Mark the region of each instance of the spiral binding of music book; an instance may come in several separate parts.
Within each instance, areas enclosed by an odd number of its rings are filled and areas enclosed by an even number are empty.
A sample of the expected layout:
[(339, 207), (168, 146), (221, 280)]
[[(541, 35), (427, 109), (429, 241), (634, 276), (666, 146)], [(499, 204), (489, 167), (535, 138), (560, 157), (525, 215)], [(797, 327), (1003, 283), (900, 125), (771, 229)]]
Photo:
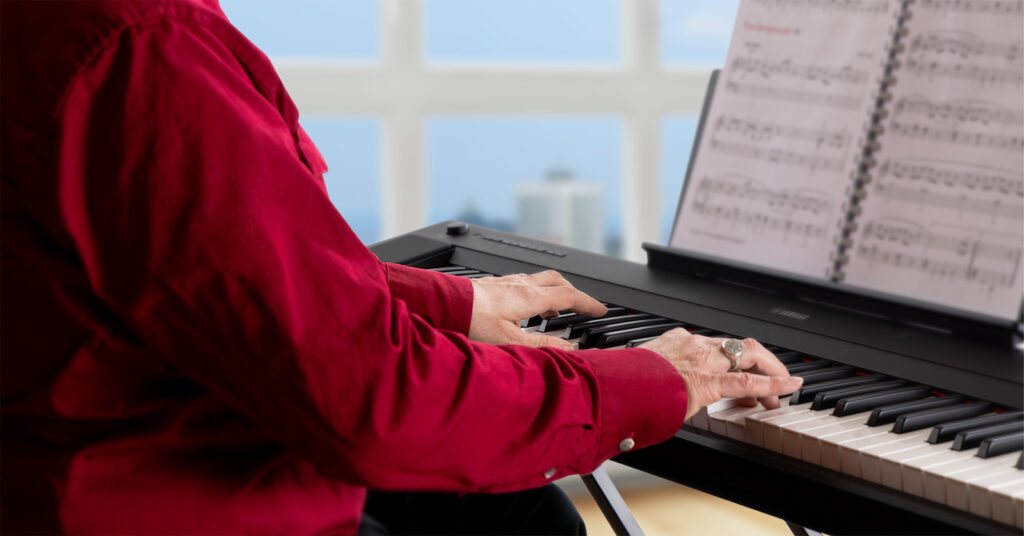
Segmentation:
[(872, 179), (872, 170), (877, 164), (874, 156), (880, 147), (880, 138), (884, 132), (883, 120), (889, 115), (888, 107), (892, 100), (891, 88), (897, 82), (895, 72), (900, 66), (899, 56), (905, 51), (904, 41), (908, 33), (905, 25), (911, 15), (910, 8), (915, 0), (904, 0), (896, 20), (890, 47), (884, 63), (883, 74), (875, 101), (875, 108), (871, 115), (857, 172), (852, 184), (850, 196), (844, 209), (845, 215), (844, 222), (837, 242), (833, 265), (827, 274), (831, 282), (842, 283), (845, 277), (844, 268), (849, 261), (848, 251), (853, 247), (853, 235), (858, 229), (857, 219), (861, 212), (861, 205), (868, 194), (867, 189)]

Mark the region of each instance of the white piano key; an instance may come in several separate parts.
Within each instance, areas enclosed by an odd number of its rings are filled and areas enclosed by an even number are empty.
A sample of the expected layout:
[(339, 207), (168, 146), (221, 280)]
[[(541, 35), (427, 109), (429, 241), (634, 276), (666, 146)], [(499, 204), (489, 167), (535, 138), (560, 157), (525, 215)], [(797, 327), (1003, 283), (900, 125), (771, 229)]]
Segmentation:
[(897, 441), (875, 445), (867, 446), (859, 451), (861, 471), (861, 478), (878, 484), (882, 483), (881, 461), (886, 457), (905, 450), (917, 447), (925, 443), (930, 433), (930, 428), (903, 434), (897, 434), (901, 437)]
[(945, 504), (950, 503), (947, 494), (947, 482), (959, 476), (976, 474), (980, 471), (985, 471), (989, 468), (1011, 464), (1012, 453), (987, 459), (977, 457), (975, 450), (957, 451), (949, 450), (947, 456), (943, 459), (937, 459), (932, 463), (922, 465), (921, 470), (923, 475), (925, 498)]
[(971, 468), (947, 475), (945, 480), (946, 488), (946, 505), (969, 512), (969, 489), (973, 483), (996, 476), (1002, 479), (1007, 473), (1007, 464), (1001, 464), (995, 466), (986, 463), (984, 466)]
[[(843, 447), (850, 443), (868, 438), (875, 438), (884, 439), (893, 434), (885, 427), (878, 427), (858, 426), (839, 432), (819, 436), (819, 449), (822, 466), (837, 471), (842, 471), (842, 461)], [(859, 467), (858, 472), (855, 476), (859, 476)]]
[(758, 403), (758, 406), (751, 408), (745, 408), (741, 411), (737, 411), (726, 419), (729, 438), (745, 441), (745, 428), (748, 417), (756, 415), (768, 410)]
[(884, 435), (878, 434), (871, 434), (866, 432), (863, 436), (842, 442), (839, 446), (840, 470), (846, 474), (857, 477), (861, 477), (861, 462), (860, 451), (866, 448), (877, 447), (889, 444), (900, 440), (901, 435), (888, 432)]
[(971, 513), (987, 518), (993, 518), (992, 506), (993, 499), (999, 492), (997, 491), (1009, 486), (1024, 485), (1024, 479), (1015, 468), (1011, 467), (1004, 472), (972, 480), (968, 484), (968, 506)]
[(820, 456), (816, 450), (813, 455), (803, 456), (804, 437), (816, 437), (816, 431), (822, 430), (828, 427), (848, 423), (863, 425), (867, 418), (867, 414), (860, 414), (837, 417), (833, 415), (828, 411), (821, 411), (819, 418), (795, 422), (780, 426), (782, 435), (783, 452), (790, 456), (810, 461), (816, 457), (820, 460)]
[(819, 418), (819, 414), (808, 409), (794, 411), (788, 414), (766, 419), (760, 421), (763, 427), (764, 448), (777, 452), (782, 453), (782, 427), (788, 424)]
[[(938, 445), (934, 445), (938, 450), (926, 456), (914, 458), (901, 462), (902, 489), (906, 492), (920, 497), (929, 498), (929, 490), (926, 477), (926, 470), (939, 470), (943, 466), (947, 467), (960, 461), (973, 458), (973, 452), (967, 451), (953, 451), (948, 448), (948, 442)], [(937, 492), (938, 499), (930, 499), (944, 502), (945, 496), (944, 484), (940, 483), (933, 487)]]
[(995, 486), (991, 489), (990, 502), (991, 500), (991, 519), (1009, 525), (1015, 525), (1014, 501), (1020, 499), (1016, 498), (1018, 493), (1024, 493), (1024, 475), (1021, 480), (1007, 485)]
[[(801, 458), (811, 463), (824, 466), (826, 462), (822, 459), (822, 440), (844, 432), (868, 428), (865, 423), (868, 417), (863, 417), (859, 420), (853, 419), (854, 420), (837, 422), (818, 428), (814, 428), (812, 433), (806, 433), (801, 436)], [(838, 458), (836, 457), (834, 467), (838, 471)], [(886, 430), (877, 430), (878, 433), (882, 433)]]
[(684, 423), (703, 430), (708, 430), (709, 427), (708, 412), (707, 406), (700, 409), (697, 413), (692, 416)]
[[(740, 405), (737, 401), (734, 406), (714, 413), (713, 415), (709, 414), (709, 430), (719, 435), (728, 436), (727, 419), (738, 412), (745, 412), (750, 413), (751, 407)], [(765, 410), (761, 407), (760, 411)]]
[(750, 416), (746, 419), (744, 433), (744, 440), (748, 443), (763, 447), (764, 445), (764, 423), (788, 415), (808, 411), (812, 403), (808, 402), (803, 404), (793, 405), (783, 405), (782, 407)]
[(1024, 529), (1024, 492), (1015, 492), (1012, 497), (1013, 501), (1014, 517), (1014, 525), (1019, 528)]
[[(924, 458), (931, 458), (949, 451), (947, 444), (930, 444), (923, 440), (920, 444), (904, 450), (888, 454), (881, 458), (881, 484), (896, 489), (904, 489), (904, 478), (905, 468), (915, 461)], [(923, 497), (923, 486), (919, 493), (914, 494)]]

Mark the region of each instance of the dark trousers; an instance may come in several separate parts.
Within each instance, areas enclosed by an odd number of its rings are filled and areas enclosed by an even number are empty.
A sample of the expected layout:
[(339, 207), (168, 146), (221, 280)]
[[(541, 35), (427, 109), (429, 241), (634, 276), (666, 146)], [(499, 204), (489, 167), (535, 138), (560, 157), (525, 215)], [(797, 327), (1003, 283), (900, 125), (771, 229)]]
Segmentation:
[(438, 535), (570, 535), (585, 536), (586, 530), (580, 515), (563, 491), (553, 484), (543, 487), (519, 492), (499, 494), (471, 494), (459, 495), (446, 493), (369, 491), (358, 536)]

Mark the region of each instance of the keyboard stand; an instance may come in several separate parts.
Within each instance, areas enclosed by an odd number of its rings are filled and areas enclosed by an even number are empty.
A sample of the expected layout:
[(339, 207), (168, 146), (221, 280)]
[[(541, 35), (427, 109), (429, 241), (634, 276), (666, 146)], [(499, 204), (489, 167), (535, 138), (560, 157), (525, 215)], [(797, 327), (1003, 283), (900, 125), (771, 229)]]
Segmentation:
[(580, 475), (585, 485), (617, 536), (645, 536), (643, 531), (630, 511), (602, 465), (590, 474)]

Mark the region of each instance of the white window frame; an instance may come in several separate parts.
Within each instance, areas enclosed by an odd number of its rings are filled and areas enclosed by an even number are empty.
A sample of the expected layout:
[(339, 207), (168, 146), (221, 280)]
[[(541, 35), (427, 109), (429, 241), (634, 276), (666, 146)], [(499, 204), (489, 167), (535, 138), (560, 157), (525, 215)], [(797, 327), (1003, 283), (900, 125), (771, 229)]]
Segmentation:
[(378, 117), (381, 122), (381, 209), (382, 239), (435, 223), (428, 221), (427, 134), (426, 122), (430, 117), (488, 115), (615, 116), (622, 120), (623, 255), (629, 260), (643, 260), (642, 241), (661, 241), (661, 119), (674, 115), (699, 115), (711, 68), (671, 68), (662, 65), (659, 55), (659, 0), (621, 0), (622, 64), (603, 67), (564, 65), (441, 64), (424, 59), (424, 0), (381, 0), (381, 61), (362, 63), (327, 60), (282, 60), (273, 62), (303, 115), (348, 115)]

